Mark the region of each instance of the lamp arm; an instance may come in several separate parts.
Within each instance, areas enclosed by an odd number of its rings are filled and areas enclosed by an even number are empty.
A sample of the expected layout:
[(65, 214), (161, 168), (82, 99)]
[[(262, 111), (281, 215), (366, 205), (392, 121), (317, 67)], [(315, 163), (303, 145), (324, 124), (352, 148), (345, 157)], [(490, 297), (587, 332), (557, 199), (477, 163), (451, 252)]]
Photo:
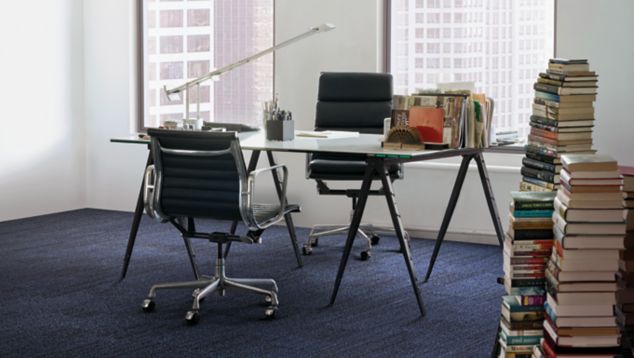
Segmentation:
[(335, 26), (331, 24), (323, 24), (318, 26), (312, 27), (306, 32), (278, 44), (238, 61), (216, 70), (212, 71), (193, 80), (187, 82), (175, 88), (169, 89), (165, 86), (163, 87), (167, 96), (174, 94), (179, 93), (186, 89), (218, 76), (233, 69), (246, 64), (265, 55), (287, 46), (291, 44), (318, 33), (329, 31), (335, 28)]

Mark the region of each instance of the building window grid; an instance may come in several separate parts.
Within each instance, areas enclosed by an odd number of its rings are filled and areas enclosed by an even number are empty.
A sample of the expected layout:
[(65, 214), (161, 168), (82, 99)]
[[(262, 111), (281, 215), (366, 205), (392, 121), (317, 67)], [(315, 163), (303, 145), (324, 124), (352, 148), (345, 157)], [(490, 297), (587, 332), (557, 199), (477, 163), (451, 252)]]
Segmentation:
[[(176, 86), (199, 75), (190, 73), (190, 64), (197, 62), (205, 62), (209, 64), (205, 73), (213, 68), (222, 66), (273, 45), (273, 0), (247, 0), (211, 2), (186, 0), (181, 2), (138, 0), (143, 2), (145, 24), (143, 29), (144, 37), (143, 83), (144, 113), (143, 126), (157, 126), (166, 120), (182, 120), (184, 109), (184, 100), (167, 102), (162, 91), (163, 86)], [(273, 96), (272, 54), (261, 59), (224, 75), (219, 82), (208, 82), (200, 86), (201, 94), (201, 117), (206, 120), (240, 122), (255, 125), (260, 123), (261, 102)], [(182, 38), (182, 52), (162, 53), (160, 44), (163, 37)], [(208, 25), (190, 24), (190, 13), (194, 10), (208, 10), (209, 16)], [(161, 78), (161, 65), (171, 63), (183, 69), (172, 79)], [(202, 51), (190, 52), (189, 42), (193, 36), (207, 35)], [(232, 36), (231, 41), (215, 43), (213, 33), (221, 29)], [(195, 103), (196, 93), (195, 89), (190, 92), (190, 103)], [(195, 104), (189, 108), (194, 115)], [(163, 24), (169, 26), (160, 26), (163, 11)]]
[[(458, 35), (468, 35), (460, 38), (454, 36), (449, 39), (410, 38), (391, 39), (403, 47), (413, 40), (417, 43), (439, 43), (448, 42), (453, 44), (453, 50), (430, 57), (440, 59), (444, 54), (456, 58), (476, 57), (468, 62), (441, 61), (441, 68), (425, 68), (424, 71), (435, 75), (421, 77), (429, 82), (421, 83), (413, 78), (408, 68), (393, 68), (392, 71), (398, 73), (395, 87), (397, 92), (412, 92), (431, 83), (430, 78), (434, 77), (444, 81), (480, 79), (480, 88), (486, 87), (488, 94), (496, 99), (496, 126), (499, 130), (516, 129), (524, 136), (527, 132), (527, 125), (530, 108), (529, 99), (533, 97), (532, 85), (537, 72), (544, 68), (547, 58), (552, 57), (554, 36), (554, 4), (552, 0), (540, 0), (530, 3), (513, 4), (503, 0), (467, 1), (462, 3), (474, 7), (457, 9), (444, 2), (445, 8), (430, 8), (424, 7), (434, 1), (417, 1), (418, 8), (412, 10), (418, 12), (443, 13), (442, 19), (456, 18), (456, 13), (473, 12), (459, 18), (466, 19), (465, 23), (457, 25), (444, 22), (436, 23), (422, 23), (411, 24), (416, 28), (429, 28), (458, 29)], [(496, 46), (489, 46), (485, 43), (479, 51), (468, 43), (460, 42), (487, 39), (491, 43), (494, 38), (498, 38)], [(405, 18), (408, 10), (406, 2), (393, 0), (392, 4), (399, 2), (398, 16)], [(517, 16), (521, 20), (515, 24), (518, 34), (514, 34), (512, 19), (513, 10), (529, 14)], [(521, 35), (524, 45), (521, 51), (513, 49), (512, 39)], [(542, 18), (546, 10), (552, 12), (539, 26), (532, 23), (538, 13)], [(466, 63), (473, 67), (460, 70), (452, 65)], [(404, 34), (410, 26), (406, 23), (396, 27)], [(481, 30), (463, 30), (475, 24), (482, 26)], [(486, 68), (492, 64), (495, 58), (501, 68)], [(416, 58), (430, 58), (427, 53), (416, 55)], [(522, 61), (514, 61), (512, 51), (516, 51), (516, 58)], [(496, 76), (498, 84), (489, 83)], [(399, 64), (410, 63), (400, 60)], [(495, 17), (500, 21), (490, 21)], [(501, 85), (505, 81), (511, 85)], [(454, 7), (460, 4), (456, 1)], [(538, 56), (537, 51), (542, 51)]]

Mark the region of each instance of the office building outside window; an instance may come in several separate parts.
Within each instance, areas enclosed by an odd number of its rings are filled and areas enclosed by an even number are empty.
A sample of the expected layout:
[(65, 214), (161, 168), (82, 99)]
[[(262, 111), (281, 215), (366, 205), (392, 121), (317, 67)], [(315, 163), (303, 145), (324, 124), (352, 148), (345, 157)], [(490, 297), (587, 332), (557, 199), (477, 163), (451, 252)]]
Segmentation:
[(554, 56), (554, 0), (390, 0), (390, 70), (394, 76), (396, 94), (409, 94), (421, 89), (432, 89), (440, 82), (474, 82), (478, 91), (483, 91), (495, 100), (494, 125), (497, 131), (517, 130), (521, 139), (525, 138), (529, 130), (528, 124), (534, 92), (533, 85), (539, 72), (544, 71), (548, 64), (548, 59)]
[[(142, 73), (143, 119), (140, 124), (145, 127), (157, 127), (167, 120), (183, 120), (185, 109), (185, 95), (181, 100), (169, 101), (162, 90), (163, 86), (171, 88), (272, 46), (274, 40), (273, 13), (273, 0), (140, 0), (142, 4), (142, 24), (143, 44)], [(273, 55), (267, 55), (257, 60), (226, 73), (216, 80), (207, 81), (200, 85), (199, 95), (194, 87), (190, 92), (190, 116), (195, 116), (197, 96), (200, 96), (201, 117), (206, 121), (243, 123), (250, 125), (260, 125), (262, 103), (273, 98)]]

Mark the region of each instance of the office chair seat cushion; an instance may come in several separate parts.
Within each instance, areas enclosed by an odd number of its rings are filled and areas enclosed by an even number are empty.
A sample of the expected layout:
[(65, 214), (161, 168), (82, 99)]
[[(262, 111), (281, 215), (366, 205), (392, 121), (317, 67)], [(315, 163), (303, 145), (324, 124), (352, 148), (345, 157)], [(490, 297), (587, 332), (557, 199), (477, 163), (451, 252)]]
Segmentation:
[[(271, 204), (254, 203), (252, 206), (254, 216), (258, 222), (262, 222), (267, 221), (275, 217), (279, 213), (280, 207), (279, 205)], [(284, 210), (284, 214), (292, 213), (301, 211), (300, 207), (294, 204), (286, 205)]]
[(263, 222), (268, 220), (274, 217), (279, 213), (280, 209), (280, 205), (269, 204), (265, 204), (255, 203), (252, 207), (254, 216), (258, 222)]
[[(308, 166), (308, 177), (312, 179), (333, 180), (363, 180), (367, 164), (365, 160), (365, 156), (337, 156), (321, 154), (315, 154), (311, 159)], [(402, 177), (401, 165), (397, 164), (393, 164), (388, 168), (388, 172), (391, 178), (395, 179)], [(377, 174), (373, 177), (378, 179)]]

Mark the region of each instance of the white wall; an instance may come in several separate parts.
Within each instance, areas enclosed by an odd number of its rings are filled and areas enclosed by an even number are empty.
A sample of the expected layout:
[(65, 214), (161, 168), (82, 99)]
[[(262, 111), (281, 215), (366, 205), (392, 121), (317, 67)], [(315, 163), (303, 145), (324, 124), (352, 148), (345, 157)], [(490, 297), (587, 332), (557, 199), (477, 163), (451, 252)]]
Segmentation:
[(134, 110), (134, 99), (135, 61), (133, 49), (135, 45), (134, 9), (136, 1), (124, 0), (84, 0), (84, 37), (86, 125), (86, 203), (86, 207), (128, 210), (133, 210), (135, 205), (147, 156), (146, 146), (139, 145), (113, 144), (109, 142), (110, 138), (129, 135), (135, 119)]
[(39, 0), (35, 1), (13, 1), (10, 5), (4, 4), (0, 12), (0, 30), (2, 81), (0, 90), (0, 221), (73, 209), (84, 207), (85, 160), (84, 149), (82, 21), (82, 0)]
[(557, 17), (557, 55), (561, 57), (578, 58), (588, 58), (592, 69), (596, 70), (599, 75), (599, 93), (596, 104), (596, 124), (594, 133), (595, 147), (599, 152), (613, 156), (623, 165), (634, 165), (634, 113), (632, 109), (634, 84), (634, 15), (634, 1), (628, 0), (595, 1), (589, 0), (558, 0)]

